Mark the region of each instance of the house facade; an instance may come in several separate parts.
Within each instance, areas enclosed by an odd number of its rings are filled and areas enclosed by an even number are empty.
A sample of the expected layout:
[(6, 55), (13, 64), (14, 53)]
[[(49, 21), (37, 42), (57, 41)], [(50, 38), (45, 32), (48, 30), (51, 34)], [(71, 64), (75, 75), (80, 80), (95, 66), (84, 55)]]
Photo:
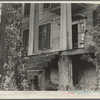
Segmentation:
[(84, 90), (88, 89), (89, 90), (93, 89), (92, 90), (96, 88), (96, 66), (95, 66), (90, 62), (84, 61), (86, 60), (81, 59), (82, 55), (85, 54), (91, 53), (92, 56), (94, 52), (91, 52), (84, 49), (93, 43), (93, 37), (89, 34), (91, 34), (90, 31), (100, 23), (97, 20), (97, 12), (98, 4), (94, 4), (74, 3), (70, 4), (70, 3), (31, 3), (24, 3), (26, 4), (22, 4), (22, 18), (21, 20), (22, 26), (21, 28), (23, 36), (23, 42), (24, 46), (23, 51), (23, 56), (27, 58), (25, 66), (27, 71), (27, 74), (29, 79), (33, 85), (32, 87), (36, 90), (56, 91), (57, 90)]

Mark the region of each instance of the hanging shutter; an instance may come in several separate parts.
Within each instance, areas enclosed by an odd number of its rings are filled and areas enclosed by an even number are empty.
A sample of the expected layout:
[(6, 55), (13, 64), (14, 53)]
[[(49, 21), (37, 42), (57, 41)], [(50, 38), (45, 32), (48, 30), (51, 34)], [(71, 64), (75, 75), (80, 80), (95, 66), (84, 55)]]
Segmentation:
[(42, 26), (39, 26), (39, 44), (38, 47), (40, 51), (42, 48)]
[(97, 10), (94, 10), (93, 13), (93, 26), (95, 27), (97, 24)]
[(24, 17), (28, 17), (30, 14), (30, 3), (26, 3), (24, 7)]
[(46, 39), (47, 43), (46, 41), (47, 45), (46, 43), (47, 46), (46, 46), (48, 50), (50, 47), (50, 38), (51, 28), (51, 24), (49, 24), (51, 23), (47, 24), (47, 34)]

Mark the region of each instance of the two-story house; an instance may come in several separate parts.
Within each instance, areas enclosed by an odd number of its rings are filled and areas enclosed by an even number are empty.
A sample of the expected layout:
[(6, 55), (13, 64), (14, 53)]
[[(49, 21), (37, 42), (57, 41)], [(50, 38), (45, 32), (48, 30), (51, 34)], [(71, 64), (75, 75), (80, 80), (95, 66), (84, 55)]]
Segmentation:
[(45, 90), (68, 90), (68, 88), (72, 87), (76, 87), (80, 86), (80, 88), (86, 89), (90, 89), (95, 88), (96, 80), (96, 67), (91, 63), (85, 61), (81, 59), (82, 54), (87, 53), (89, 53), (84, 51), (84, 47), (88, 45), (90, 41), (91, 43), (92, 37), (87, 35), (88, 39), (85, 39), (86, 35), (88, 34), (88, 30), (91, 29), (97, 25), (97, 19), (96, 10), (98, 5), (96, 4), (87, 4), (77, 3), (69, 4), (71, 3), (66, 4), (62, 3), (63, 4), (57, 3), (48, 3), (32, 4), (26, 3), (28, 4), (23, 4), (23, 15), (22, 24), (23, 36), (25, 51), (25, 56), (29, 56), (29, 60), (27, 62), (26, 66), (28, 74), (30, 80), (35, 80), (35, 81), (34, 85), (38, 88), (36, 89)]
[(47, 90), (45, 91), (54, 90), (63, 90), (84, 89), (82, 90), (91, 89), (95, 89), (96, 87), (96, 66), (95, 66), (90, 62), (88, 62), (82, 59), (81, 58), (83, 54), (91, 53), (92, 56), (94, 52), (91, 52), (84, 50), (88, 45), (92, 43), (93, 37), (90, 36), (89, 31), (90, 30), (95, 27), (98, 23), (97, 18), (97, 10), (98, 4), (72, 3), (24, 3), (26, 4), (22, 4), (22, 17), (23, 15), (21, 22), (22, 24), (21, 31), (22, 29), (24, 47), (23, 52), (24, 57), (28, 58), (25, 66), (27, 70), (27, 74), (29, 79), (33, 85), (33, 88), (37, 90)]

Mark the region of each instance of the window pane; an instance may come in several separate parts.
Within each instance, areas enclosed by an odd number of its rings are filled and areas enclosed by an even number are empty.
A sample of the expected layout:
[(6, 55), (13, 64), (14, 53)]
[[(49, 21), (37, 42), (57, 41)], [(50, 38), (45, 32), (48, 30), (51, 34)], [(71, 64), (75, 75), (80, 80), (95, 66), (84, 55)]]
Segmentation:
[(30, 14), (30, 3), (26, 3), (28, 4), (25, 4), (24, 9), (24, 17), (28, 17)]

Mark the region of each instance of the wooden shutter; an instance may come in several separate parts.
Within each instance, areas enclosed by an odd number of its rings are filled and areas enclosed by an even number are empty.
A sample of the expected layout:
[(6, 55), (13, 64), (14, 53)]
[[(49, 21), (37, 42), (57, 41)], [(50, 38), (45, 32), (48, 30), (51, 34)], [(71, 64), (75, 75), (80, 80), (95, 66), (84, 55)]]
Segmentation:
[(47, 34), (46, 39), (47, 43), (46, 41), (47, 44), (46, 45), (48, 50), (50, 47), (50, 38), (51, 28), (51, 24), (49, 24), (51, 23), (47, 24)]
[(39, 44), (38, 47), (40, 51), (42, 48), (42, 27), (44, 26), (39, 26)]
[(42, 25), (39, 27), (39, 48), (40, 50), (45, 49), (49, 49), (50, 47), (50, 36), (51, 30), (50, 32), (51, 28), (51, 24), (49, 22), (48, 24)]
[(94, 10), (93, 13), (93, 26), (95, 27), (97, 24), (97, 10)]
[(24, 17), (28, 17), (30, 14), (30, 3), (26, 3), (24, 7)]
[(27, 51), (28, 50), (28, 46), (29, 34), (29, 29), (27, 29), (23, 31), (23, 38), (24, 50)]

